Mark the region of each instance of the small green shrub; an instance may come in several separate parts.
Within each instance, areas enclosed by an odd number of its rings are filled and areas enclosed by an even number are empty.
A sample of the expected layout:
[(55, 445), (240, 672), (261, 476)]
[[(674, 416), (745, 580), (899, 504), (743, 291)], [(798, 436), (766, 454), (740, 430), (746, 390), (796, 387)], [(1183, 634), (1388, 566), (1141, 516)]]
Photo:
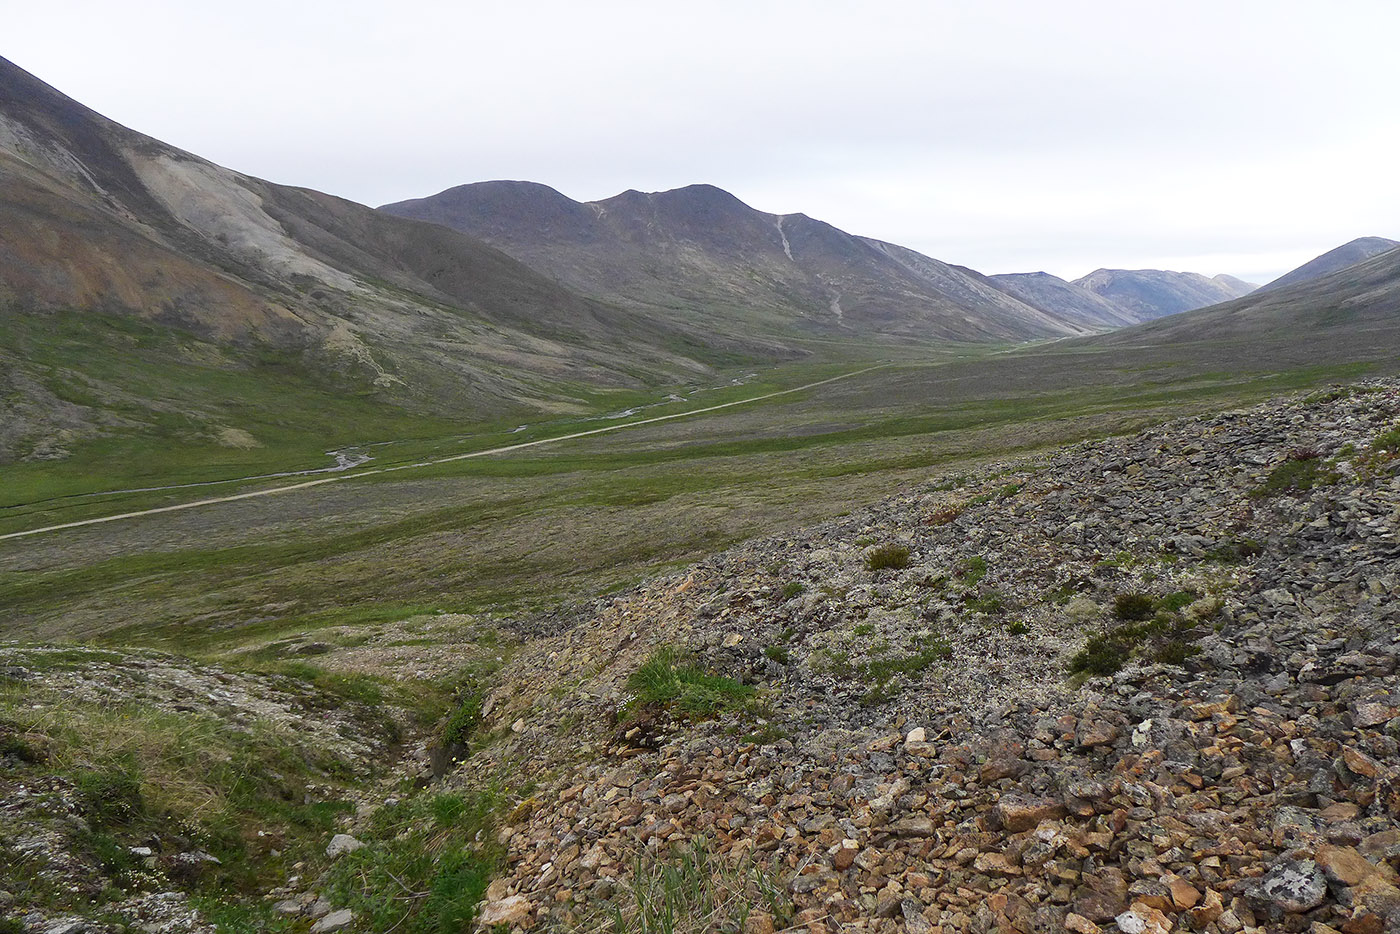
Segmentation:
[(1175, 612), (1195, 602), (1197, 595), (1190, 591), (1178, 591), (1161, 598), (1156, 604), (1158, 611)]
[(858, 636), (868, 636), (874, 633), (874, 626), (869, 623), (860, 623), (855, 626), (852, 631), (853, 635)]
[(1183, 665), (1187, 659), (1200, 653), (1200, 648), (1181, 639), (1173, 639), (1160, 648), (1155, 656), (1155, 660), (1164, 664)]
[(785, 601), (789, 600), (805, 592), (807, 588), (805, 583), (798, 581), (791, 581), (784, 585), (780, 593), (781, 599)]
[(1150, 618), (1156, 610), (1156, 602), (1151, 595), (1137, 593), (1119, 594), (1115, 599), (1114, 606), (1114, 613), (1116, 617), (1122, 620), (1138, 621)]
[(1227, 565), (1241, 564), (1249, 558), (1262, 554), (1263, 548), (1260, 543), (1252, 539), (1240, 539), (1225, 543), (1209, 551), (1203, 556), (1205, 560)]
[(766, 657), (782, 665), (788, 665), (791, 661), (791, 657), (789, 649), (783, 645), (771, 645), (764, 648), (763, 653)]
[(73, 776), (81, 811), (94, 827), (119, 827), (127, 825), (142, 816), (144, 809), (140, 780), (130, 765), (125, 763), (113, 763), (109, 768), (81, 770)]
[(1021, 620), (1016, 620), (1007, 625), (1006, 630), (1010, 635), (1022, 635), (1028, 632), (1029, 628), (1025, 622)]
[(962, 561), (956, 572), (960, 581), (969, 588), (974, 587), (984, 579), (988, 572), (988, 564), (982, 556), (972, 556)]
[(1369, 449), (1372, 455), (1380, 455), (1388, 459), (1400, 457), (1400, 425), (1375, 437), (1371, 442)]
[(871, 550), (866, 557), (867, 568), (872, 571), (887, 569), (901, 569), (907, 567), (910, 562), (910, 549), (906, 546), (894, 544), (888, 544)]
[(723, 676), (709, 674), (694, 664), (684, 661), (679, 652), (670, 647), (661, 647), (628, 678), (627, 686), (635, 695), (634, 704), (660, 706), (674, 709), (692, 718), (710, 718), (746, 707), (755, 690)]
[(1001, 612), (1004, 608), (1005, 601), (1002, 595), (996, 590), (990, 590), (980, 595), (971, 593), (965, 594), (963, 598), (964, 605), (970, 610), (989, 615)]
[[(1250, 493), (1253, 498), (1260, 498), (1307, 490), (1337, 482), (1339, 475), (1329, 467), (1327, 463), (1315, 456), (1291, 457), (1272, 471), (1262, 484)], [(1312, 452), (1293, 452), (1297, 454), (1309, 454)]]
[(1103, 676), (1112, 674), (1122, 668), (1131, 654), (1131, 646), (1110, 634), (1101, 634), (1090, 638), (1083, 649), (1072, 658), (1069, 664), (1070, 673)]

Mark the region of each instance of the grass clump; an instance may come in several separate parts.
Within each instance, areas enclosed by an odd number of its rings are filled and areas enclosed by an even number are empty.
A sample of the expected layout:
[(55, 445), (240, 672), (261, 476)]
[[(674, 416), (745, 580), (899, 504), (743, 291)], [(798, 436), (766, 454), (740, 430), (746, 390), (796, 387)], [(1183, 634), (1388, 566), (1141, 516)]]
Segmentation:
[(790, 581), (784, 585), (780, 593), (780, 597), (784, 602), (804, 593), (807, 589), (806, 584), (800, 581)]
[(502, 864), (503, 853), (495, 833), (505, 799), (496, 789), (487, 788), (461, 793), (423, 793), (377, 811), (366, 830), (357, 834), (365, 846), (339, 858), (328, 871), (327, 886), (332, 901), (355, 911), (361, 929), (376, 932), (396, 931), (405, 934), (446, 934), (469, 929), (492, 876)]
[(728, 678), (708, 673), (698, 666), (688, 661), (673, 647), (662, 646), (628, 678), (627, 687), (635, 694), (630, 706), (655, 706), (675, 710), (689, 718), (707, 719), (745, 708), (751, 701), (755, 689)]
[(1119, 595), (1115, 598), (1114, 607), (1114, 615), (1121, 620), (1127, 620), (1138, 621), (1147, 619), (1153, 615), (1157, 607), (1156, 600), (1149, 594), (1133, 593)]
[(789, 649), (785, 646), (780, 644), (777, 644), (764, 647), (763, 654), (769, 659), (783, 665), (788, 665), (791, 661), (791, 657)]
[(1189, 591), (1178, 591), (1159, 598), (1144, 594), (1121, 594), (1115, 601), (1115, 614), (1122, 622), (1109, 631), (1092, 636), (1068, 664), (1070, 674), (1083, 677), (1112, 675), (1135, 657), (1179, 666), (1200, 651), (1194, 643), (1200, 634), (1201, 619), (1183, 611), (1197, 601), (1197, 595)]
[(958, 578), (962, 584), (969, 588), (974, 587), (986, 577), (989, 569), (987, 561), (983, 557), (974, 555), (964, 560), (959, 566), (956, 573)]
[(978, 594), (969, 593), (963, 596), (963, 602), (965, 607), (972, 611), (990, 615), (1002, 612), (1005, 607), (1005, 600), (1001, 593), (995, 590), (990, 590), (984, 593)]
[(1337, 482), (1339, 475), (1312, 450), (1298, 450), (1291, 453), (1288, 459), (1272, 470), (1263, 483), (1249, 494), (1254, 498), (1263, 498), (1308, 490)]
[(644, 854), (635, 859), (629, 884), (615, 900), (605, 922), (586, 925), (586, 929), (619, 934), (700, 934), (712, 931), (744, 931), (750, 928), (750, 920), (765, 914), (773, 928), (784, 929), (793, 921), (794, 909), (791, 900), (771, 875), (746, 860), (734, 866), (712, 853), (708, 842), (702, 837), (692, 844), (681, 846), (664, 855)]
[(1229, 541), (1209, 551), (1203, 556), (1205, 560), (1223, 564), (1232, 565), (1244, 563), (1245, 561), (1262, 553), (1263, 547), (1257, 540), (1245, 538)]
[(873, 549), (866, 555), (866, 563), (868, 570), (877, 571), (885, 569), (902, 569), (908, 566), (910, 562), (910, 549), (906, 546), (895, 544), (888, 544)]
[(1368, 448), (1369, 460), (1373, 462), (1394, 460), (1400, 457), (1400, 424), (1393, 428), (1380, 434), (1373, 438)]

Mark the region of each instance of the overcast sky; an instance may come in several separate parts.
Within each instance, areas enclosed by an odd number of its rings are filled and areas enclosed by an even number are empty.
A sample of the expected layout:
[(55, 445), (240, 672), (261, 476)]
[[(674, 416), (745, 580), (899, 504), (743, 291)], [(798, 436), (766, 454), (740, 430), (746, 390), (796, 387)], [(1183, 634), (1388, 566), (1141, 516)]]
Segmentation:
[(421, 196), (461, 183), (505, 177), (544, 182), (581, 201), (707, 181), (768, 212), (801, 213), (990, 273), (1043, 269), (1072, 279), (1100, 266), (1227, 273), (1262, 282), (1357, 235), (1400, 236), (1400, 52), (1400, 5), (1391, 0), (1100, 2), (706, 2), (328, 2), (245, 0), (237, 3), (50, 0), (4, 6), (4, 55), (75, 98), (120, 122), (237, 170), (374, 204)]

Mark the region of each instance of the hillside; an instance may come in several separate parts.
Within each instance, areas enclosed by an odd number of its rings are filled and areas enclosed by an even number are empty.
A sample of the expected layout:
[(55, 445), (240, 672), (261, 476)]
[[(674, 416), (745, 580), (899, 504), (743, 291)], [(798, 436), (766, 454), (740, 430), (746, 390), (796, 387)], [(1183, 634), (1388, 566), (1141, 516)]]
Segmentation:
[(1221, 275), (1211, 278), (1195, 273), (1148, 269), (1140, 270), (1099, 269), (1073, 282), (1074, 285), (1094, 293), (1120, 307), (1140, 322), (1216, 304), (1244, 295), (1258, 287), (1233, 277)]
[(441, 224), (477, 237), (587, 295), (687, 321), (707, 321), (730, 329), (762, 327), (777, 332), (830, 336), (931, 338), (968, 341), (1004, 341), (1085, 333), (1092, 327), (1030, 306), (990, 286), (981, 276), (895, 245), (852, 235), (802, 214), (776, 215), (758, 211), (718, 188), (701, 184), (655, 194), (629, 191), (599, 202), (579, 203), (546, 186), (522, 181), (495, 181), (459, 186), (433, 196), (381, 206), (385, 213)]
[(1105, 329), (1138, 324), (1140, 318), (1093, 291), (1045, 272), (1034, 273), (1000, 274), (988, 277), (995, 286), (1029, 304), (1080, 321), (1093, 322)]
[[(353, 626), (248, 646), (237, 659), (287, 665), (282, 675), (243, 674), (162, 654), (7, 646), (0, 655), (16, 691), (0, 716), (7, 802), (0, 823), (4, 864), (26, 870), (7, 890), (8, 910), (32, 931), (85, 920), (103, 934), (117, 924), (163, 924), (168, 934), (206, 931), (210, 911), (246, 924), (300, 918), (318, 930), (423, 930), (438, 919), (523, 930), (641, 929), (653, 905), (668, 905), (678, 931), (873, 928), (894, 931), (1383, 932), (1399, 924), (1400, 640), (1397, 636), (1400, 385), (1392, 379), (1166, 424), (1137, 434), (939, 474), (842, 518), (748, 543), (568, 612), (493, 621), (448, 615), (410, 620), (357, 638)], [(176, 738), (203, 735), (246, 763), (259, 809), (281, 794), (302, 805), (262, 811), (256, 835), (233, 800), (198, 806), (225, 779)], [(369, 772), (390, 753), (391, 722), (413, 731), (406, 698), (436, 689), (451, 652), (466, 666), (427, 746), (411, 740), (389, 774)], [(100, 729), (114, 700), (142, 713), (139, 756)], [(106, 770), (177, 763), (180, 783), (123, 785)], [(256, 712), (295, 732), (216, 731), (220, 717), (246, 721)], [(74, 734), (43, 713), (61, 699), (75, 711)], [(202, 844), (219, 820), (248, 833)], [(241, 877), (246, 899), (210, 900)], [(379, 697), (364, 672), (383, 672)]]
[(1314, 346), (1332, 355), (1349, 353), (1356, 358), (1384, 353), (1400, 341), (1400, 252), (1389, 251), (1319, 277), (1268, 290), (1262, 290), (1232, 301), (1089, 339), (1092, 344), (1105, 347), (1153, 345), (1158, 347), (1194, 343), (1246, 342), (1254, 346), (1292, 342), (1305, 347)]
[[(6, 309), (0, 367), (7, 403), (0, 422), (0, 459), (65, 456), (74, 444), (104, 436), (144, 434), (197, 445), (234, 434), (270, 443), (277, 415), (228, 399), (230, 383), (249, 393), (273, 385), (290, 417), (302, 418), (324, 406), (323, 395), (358, 400), (361, 417), (388, 422), (394, 413), (481, 421), (507, 413), (584, 410), (583, 396), (604, 389), (637, 388), (707, 374), (709, 362), (782, 358), (796, 353), (757, 336), (705, 334), (582, 297), (477, 240), (438, 226), (414, 223), (318, 192), (280, 186), (228, 170), (107, 120), (13, 65), (0, 59), (0, 300)], [(165, 423), (182, 422), (179, 438)]]
[(1259, 291), (1269, 291), (1323, 276), (1335, 271), (1354, 265), (1372, 257), (1400, 247), (1400, 241), (1377, 237), (1363, 237), (1352, 240), (1309, 261), (1261, 287)]

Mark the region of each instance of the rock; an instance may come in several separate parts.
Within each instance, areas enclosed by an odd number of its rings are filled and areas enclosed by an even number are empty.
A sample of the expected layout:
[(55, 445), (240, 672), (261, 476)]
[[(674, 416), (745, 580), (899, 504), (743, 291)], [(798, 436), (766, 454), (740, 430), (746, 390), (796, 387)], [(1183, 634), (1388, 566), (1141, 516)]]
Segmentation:
[(1321, 905), (1326, 895), (1326, 884), (1323, 874), (1312, 860), (1285, 861), (1275, 866), (1251, 887), (1251, 892), (1256, 901), (1267, 907), (1275, 907), (1286, 913), (1299, 913), (1308, 911)]
[(1096, 922), (1106, 922), (1114, 918), (1128, 907), (1128, 886), (1119, 870), (1107, 869), (1087, 876), (1083, 885), (1074, 891), (1071, 907), (1074, 912)]
[(326, 915), (315, 923), (311, 928), (311, 934), (332, 934), (349, 926), (353, 921), (355, 916), (351, 909), (340, 909)]
[(916, 743), (921, 744), (926, 742), (926, 730), (922, 727), (918, 727), (911, 730), (906, 734), (905, 743)]
[(1379, 923), (1379, 929), (1387, 934), (1400, 929), (1400, 889), (1376, 875), (1369, 877), (1348, 891), (1348, 897), (1353, 914), (1353, 921), (1363, 921), (1374, 917)]
[(1374, 779), (1380, 773), (1380, 768), (1377, 762), (1369, 756), (1359, 750), (1349, 746), (1343, 749), (1343, 762), (1350, 771), (1358, 775)]
[(531, 916), (533, 907), (526, 897), (518, 894), (504, 898), (484, 903), (481, 907), (477, 917), (478, 924), (487, 927), (498, 925), (512, 925), (519, 924)]
[(1174, 874), (1169, 874), (1163, 878), (1163, 882), (1167, 887), (1173, 907), (1179, 910), (1186, 910), (1194, 907), (1201, 901), (1201, 895), (1197, 888), (1181, 877)]
[(1069, 912), (1064, 919), (1064, 929), (1075, 934), (1101, 934), (1099, 925), (1085, 917), (1073, 912)]
[(843, 871), (849, 868), (854, 862), (859, 850), (859, 845), (856, 840), (843, 839), (833, 855), (833, 867), (839, 871)]
[(1030, 830), (1045, 820), (1056, 819), (1065, 815), (1065, 808), (1058, 802), (1050, 799), (1011, 794), (1001, 796), (995, 807), (995, 813), (1003, 828), (1009, 832), (1014, 833)]
[(86, 934), (94, 929), (89, 923), (82, 920), (64, 919), (49, 924), (42, 929), (42, 934)]
[(736, 632), (732, 632), (725, 635), (721, 643), (723, 648), (732, 648), (737, 646), (743, 642), (745, 638), (744, 634)]
[(1114, 918), (1119, 930), (1125, 934), (1171, 934), (1173, 927), (1172, 921), (1160, 911), (1141, 902), (1135, 902), (1129, 909)]
[(1328, 880), (1346, 886), (1355, 886), (1371, 876), (1378, 874), (1380, 870), (1352, 847), (1324, 845), (1315, 852), (1315, 861)]
[(1092, 748), (1111, 745), (1119, 736), (1119, 730), (1112, 724), (1102, 720), (1092, 720), (1081, 723), (1075, 738), (1079, 745), (1086, 748)]
[(333, 836), (326, 850), (326, 855), (331, 858), (335, 858), (362, 848), (364, 844), (352, 835), (341, 833)]

